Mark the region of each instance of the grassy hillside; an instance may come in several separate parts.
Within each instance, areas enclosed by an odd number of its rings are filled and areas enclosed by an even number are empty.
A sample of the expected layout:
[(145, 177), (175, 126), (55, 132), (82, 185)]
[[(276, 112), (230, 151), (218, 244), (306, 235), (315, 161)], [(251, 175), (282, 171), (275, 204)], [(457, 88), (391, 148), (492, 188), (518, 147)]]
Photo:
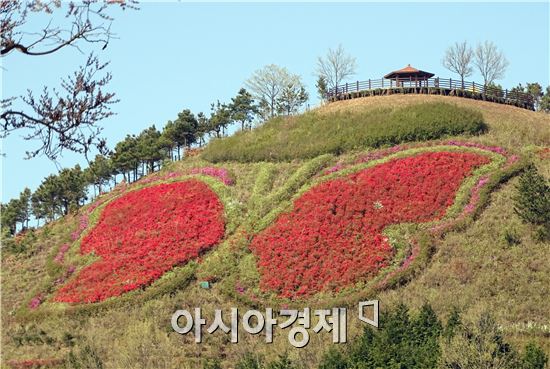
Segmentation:
[[(4, 251), (2, 255), (2, 367), (11, 360), (38, 359), (65, 359), (70, 351), (92, 350), (107, 368), (196, 368), (207, 359), (220, 358), (224, 367), (230, 367), (248, 352), (260, 353), (271, 360), (286, 352), (293, 361), (306, 368), (315, 368), (325, 350), (332, 346), (329, 333), (312, 335), (310, 344), (304, 349), (293, 349), (288, 343), (286, 331), (275, 330), (274, 344), (266, 345), (262, 336), (241, 335), (239, 344), (230, 344), (228, 335), (218, 332), (206, 336), (203, 344), (195, 345), (192, 335), (181, 336), (171, 331), (170, 318), (175, 309), (202, 307), (204, 316), (211, 317), (215, 308), (226, 311), (235, 306), (243, 310), (289, 304), (299, 306), (341, 305), (352, 306), (364, 298), (378, 298), (385, 310), (403, 301), (417, 311), (428, 302), (440, 316), (447, 317), (454, 308), (460, 309), (465, 317), (475, 317), (489, 310), (504, 331), (506, 339), (519, 347), (532, 340), (550, 354), (550, 326), (547, 297), (550, 293), (550, 243), (537, 240), (531, 227), (523, 223), (513, 209), (517, 171), (502, 172), (490, 182), (492, 192), (482, 193), (483, 203), (469, 220), (459, 224), (435, 242), (415, 270), (386, 289), (375, 289), (359, 284), (340, 293), (320, 295), (295, 303), (261, 291), (255, 256), (247, 249), (252, 235), (264, 229), (282, 212), (291, 208), (294, 200), (327, 177), (338, 179), (339, 173), (353, 172), (384, 161), (373, 148), (407, 141), (414, 155), (430, 150), (433, 145), (453, 151), (448, 139), (502, 147), (526, 161), (532, 161), (546, 178), (550, 178), (550, 161), (543, 148), (550, 146), (550, 116), (503, 105), (450, 97), (397, 95), (359, 99), (333, 103), (291, 120), (276, 120), (254, 131), (212, 143), (202, 155), (170, 164), (158, 176), (158, 183), (173, 181), (164, 174), (175, 173), (185, 176), (192, 168), (212, 166), (211, 161), (231, 174), (235, 184), (230, 186), (213, 185), (223, 199), (228, 218), (226, 239), (213, 251), (204, 254), (199, 261), (175, 268), (150, 286), (104, 302), (74, 307), (47, 301), (35, 310), (27, 308), (31, 298), (53, 285), (64, 270), (51, 266), (62, 244), (71, 243), (64, 265), (85, 266), (90, 260), (79, 257), (78, 244), (72, 244), (71, 233), (78, 231), (83, 215), (94, 225), (101, 212), (101, 206), (92, 211), (88, 206), (17, 241), (17, 252)], [(363, 326), (352, 318), (349, 323), (349, 337), (360, 335)], [(330, 128), (333, 119), (354, 123)], [(211, 289), (200, 288), (199, 281), (212, 281)], [(417, 230), (412, 227), (399, 230), (408, 236)], [(120, 195), (112, 192), (102, 199), (106, 202)], [(453, 206), (464, 205), (469, 199), (461, 198)], [(151, 185), (142, 181), (131, 189)], [(464, 186), (470, 188), (475, 182), (466, 180)], [(379, 132), (393, 132), (390, 139)], [(319, 134), (317, 122), (326, 130)], [(473, 146), (468, 152), (482, 152)], [(389, 149), (388, 155), (401, 155)]]
[(273, 161), (286, 161), (310, 158), (324, 154), (337, 154), (363, 148), (374, 148), (407, 142), (424, 141), (462, 134), (471, 135), (482, 133), (486, 129), (480, 112), (450, 104), (438, 103), (425, 103), (403, 108), (396, 108), (381, 106), (374, 109), (352, 111), (352, 110), (319, 111), (315, 110), (295, 117), (278, 117), (251, 131), (239, 132), (231, 137), (212, 141), (206, 148), (202, 156), (207, 160), (215, 162), (232, 160), (242, 162)]
[(449, 96), (413, 95), (389, 95), (343, 101), (329, 104), (319, 109), (319, 112), (330, 113), (342, 111), (357, 112), (363, 112), (378, 108), (382, 106), (393, 110), (424, 103), (449, 103), (464, 108), (470, 108), (482, 113), (483, 119), (490, 129), (487, 133), (479, 138), (479, 142), (489, 142), (507, 147), (520, 149), (530, 145), (548, 146), (550, 139), (550, 115), (538, 114), (528, 110), (515, 107), (476, 100), (458, 98)]

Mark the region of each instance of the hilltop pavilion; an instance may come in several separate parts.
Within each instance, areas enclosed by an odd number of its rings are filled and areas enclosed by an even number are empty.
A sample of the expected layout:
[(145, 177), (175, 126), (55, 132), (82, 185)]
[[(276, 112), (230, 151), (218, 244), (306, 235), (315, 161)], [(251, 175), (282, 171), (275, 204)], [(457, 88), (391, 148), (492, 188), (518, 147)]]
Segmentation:
[(385, 75), (384, 78), (387, 79), (394, 80), (396, 86), (400, 86), (403, 82), (407, 82), (411, 83), (414, 82), (416, 87), (427, 86), (428, 79), (434, 76), (434, 74), (429, 72), (423, 71), (415, 68), (408, 64), (407, 66), (399, 70), (394, 71)]

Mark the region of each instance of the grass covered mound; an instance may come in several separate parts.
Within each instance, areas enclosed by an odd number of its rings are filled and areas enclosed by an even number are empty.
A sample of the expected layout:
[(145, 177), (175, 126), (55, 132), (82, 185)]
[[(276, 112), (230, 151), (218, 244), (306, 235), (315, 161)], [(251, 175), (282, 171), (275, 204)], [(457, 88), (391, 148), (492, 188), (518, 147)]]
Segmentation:
[(328, 153), (337, 154), (356, 149), (370, 147), (374, 148), (387, 145), (393, 145), (405, 142), (423, 141), (464, 134), (478, 134), (487, 130), (482, 114), (474, 110), (446, 103), (424, 103), (406, 107), (388, 108), (376, 108), (363, 111), (340, 111), (325, 113), (314, 111), (292, 117), (279, 117), (272, 119), (260, 127), (251, 131), (240, 132), (230, 137), (212, 141), (204, 150), (202, 157), (210, 162), (232, 161), (245, 162), (268, 161), (289, 161), (295, 159), (305, 159)]

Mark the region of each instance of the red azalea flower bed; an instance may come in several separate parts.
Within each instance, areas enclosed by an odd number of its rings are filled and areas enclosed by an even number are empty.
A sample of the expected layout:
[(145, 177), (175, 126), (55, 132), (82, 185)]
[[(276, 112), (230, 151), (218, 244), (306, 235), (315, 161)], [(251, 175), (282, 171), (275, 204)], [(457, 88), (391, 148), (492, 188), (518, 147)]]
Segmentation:
[(282, 297), (293, 298), (310, 295), (323, 290), (336, 290), (374, 275), (390, 263), (394, 250), (382, 232), (388, 225), (406, 222), (425, 222), (441, 218), (454, 199), (461, 182), (477, 167), (490, 161), (487, 157), (472, 153), (448, 152), (432, 152), (390, 161), (358, 172), (348, 176), (324, 182), (314, 187), (294, 202), (293, 211), (279, 216), (275, 223), (252, 240), (251, 249), (258, 259), (262, 289), (274, 291)]
[(55, 296), (55, 301), (75, 303), (100, 301), (149, 284), (174, 266), (198, 257), (200, 253), (216, 245), (224, 236), (223, 206), (217, 195), (204, 183), (196, 180), (163, 184), (130, 192), (108, 204), (103, 211), (96, 227), (82, 239), (81, 254), (94, 252), (101, 259), (86, 267), (71, 281), (60, 289)]
[(50, 359), (38, 359), (16, 360), (11, 360), (7, 361), (7, 365), (12, 368), (15, 369), (41, 368), (52, 367), (58, 367), (64, 363), (64, 359), (57, 359), (54, 358)]

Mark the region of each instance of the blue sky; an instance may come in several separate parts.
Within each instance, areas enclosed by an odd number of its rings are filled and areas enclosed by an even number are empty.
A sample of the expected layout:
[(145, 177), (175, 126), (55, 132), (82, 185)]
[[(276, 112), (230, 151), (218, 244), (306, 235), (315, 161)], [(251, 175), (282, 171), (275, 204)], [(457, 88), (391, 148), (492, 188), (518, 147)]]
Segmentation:
[[(110, 88), (121, 101), (112, 108), (118, 114), (101, 123), (111, 148), (127, 134), (136, 134), (153, 123), (160, 127), (185, 107), (197, 112), (209, 112), (210, 102), (229, 101), (252, 73), (266, 64), (278, 64), (301, 76), (310, 91), (312, 107), (318, 104), (315, 89), (315, 67), (317, 57), (341, 43), (348, 52), (357, 58), (357, 74), (353, 79), (379, 78), (388, 72), (409, 64), (444, 77), (455, 77), (441, 66), (441, 59), (447, 46), (457, 41), (465, 40), (474, 45), (479, 41), (492, 40), (504, 52), (510, 63), (505, 78), (497, 83), (509, 88), (520, 83), (537, 81), (545, 86), (549, 85), (549, 2), (528, 3), (299, 3), (141, 3), (138, 11), (114, 11), (115, 21), (111, 29), (119, 36), (99, 55), (102, 60), (111, 60), (109, 68), (113, 75)], [(87, 57), (70, 48), (49, 56), (32, 58), (13, 53), (2, 59), (2, 93), (4, 97), (22, 94), (28, 88), (38, 91), (43, 86), (57, 86), (60, 78), (76, 69)], [(18, 132), (3, 140), (2, 187), (2, 202), (16, 196), (26, 186), (35, 189), (44, 177), (57, 171), (56, 165), (44, 158), (24, 160), (25, 151), (35, 147), (36, 143), (24, 141)], [(85, 162), (81, 157), (67, 153), (59, 162), (63, 167)], [(47, 19), (41, 18), (33, 21), (32, 26), (41, 26)], [(469, 78), (481, 82), (478, 73)]]

